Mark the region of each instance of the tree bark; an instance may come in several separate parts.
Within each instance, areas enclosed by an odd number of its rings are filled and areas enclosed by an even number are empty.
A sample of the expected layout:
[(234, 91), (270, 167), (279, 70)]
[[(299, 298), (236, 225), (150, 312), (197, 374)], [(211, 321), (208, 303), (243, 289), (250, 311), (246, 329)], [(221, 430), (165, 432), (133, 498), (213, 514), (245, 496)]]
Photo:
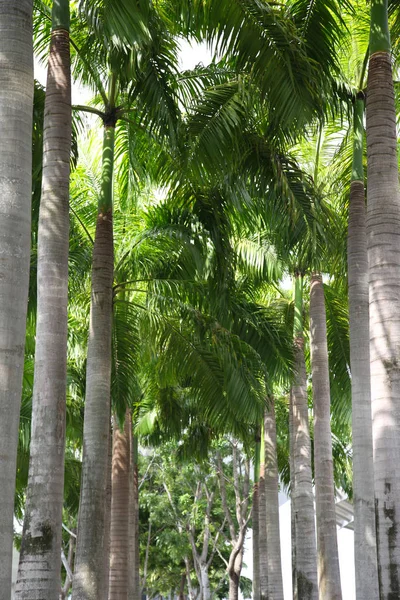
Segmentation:
[(296, 568), (297, 594), (298, 600), (318, 600), (317, 556), (313, 489), (311, 460), (311, 444), (309, 426), (308, 399), (307, 390), (307, 378), (304, 351), (303, 320), (303, 279), (301, 273), (296, 273), (295, 306), (296, 315), (294, 336), (295, 356), (295, 377), (292, 389), (292, 421), (293, 439), (292, 443), (294, 476), (294, 507), (296, 548), (302, 549), (296, 555)]
[(129, 551), (129, 517), (130, 495), (129, 475), (130, 469), (130, 434), (131, 424), (130, 411), (126, 410), (124, 429), (120, 430), (115, 418), (114, 423), (112, 473), (112, 492), (110, 546), (110, 577), (109, 600), (127, 600), (129, 587), (129, 563), (128, 559)]
[(130, 581), (129, 600), (140, 600), (141, 596), (140, 591), (140, 560), (139, 537), (139, 490), (138, 467), (138, 442), (137, 437), (132, 435), (132, 427), (131, 430), (131, 449), (130, 456), (131, 460), (130, 471), (130, 538), (129, 546), (130, 556)]
[(279, 516), (279, 499), (278, 495), (279, 489), (277, 457), (276, 432), (275, 407), (274, 397), (270, 397), (268, 400), (269, 405), (264, 417), (265, 457), (265, 491), (266, 513), (266, 522), (268, 546), (268, 596), (269, 600), (283, 600), (283, 586), (281, 556)]
[(370, 46), (371, 52), (368, 75), (367, 115), (368, 190), (367, 221), (369, 276), (371, 381), (373, 424), (373, 439), (378, 566), (381, 599), (385, 600), (400, 597), (400, 364), (399, 358), (400, 336), (400, 197), (398, 176), (396, 118), (389, 37), (387, 23), (387, 1), (372, 0), (371, 5), (371, 27)]
[(292, 578), (292, 600), (298, 600), (296, 556), (296, 539), (295, 516), (295, 502), (294, 498), (295, 494), (295, 484), (294, 461), (293, 419), (293, 386), (290, 391), (289, 402), (289, 439), (290, 483), (291, 514), (291, 556)]
[(22, 600), (36, 599), (38, 594), (50, 598), (56, 598), (61, 588), (61, 535), (64, 480), (65, 424), (67, 364), (67, 328), (69, 223), (69, 187), (71, 132), (71, 91), (69, 33), (66, 29), (56, 28), (52, 30), (48, 68), (44, 119), (43, 170), (38, 234), (37, 313), (34, 386), (33, 393), (29, 474), (19, 566), (15, 598)]
[(104, 569), (107, 538), (105, 531), (105, 521), (108, 451), (110, 419), (111, 355), (113, 272), (112, 183), (115, 127), (105, 127), (103, 157), (102, 194), (99, 205), (93, 254), (91, 305), (86, 380), (86, 393), (84, 423), (84, 441), (82, 475), (82, 489), (79, 515), (75, 573), (73, 589), (73, 600), (105, 600)]
[(260, 435), (258, 431), (256, 435), (256, 443), (255, 454), (254, 473), (253, 497), (252, 508), (252, 537), (253, 559), (253, 597), (255, 600), (260, 598), (260, 568), (259, 545), (259, 487), (260, 465)]
[(261, 441), (260, 474), (259, 483), (259, 555), (260, 567), (260, 600), (269, 600), (268, 595), (268, 551), (267, 529), (266, 506), (265, 466), (265, 447), (264, 424), (262, 424)]
[(19, 416), (24, 360), (24, 353), (30, 258), (32, 166), (33, 51), (32, 46), (32, 0), (0, 0), (0, 115), (2, 126), (0, 141), (0, 195), (1, 199), (0, 220), (0, 371), (0, 457), (0, 596), (7, 600), (11, 597), (11, 583), (14, 499)]
[[(351, 182), (348, 231), (348, 270), (349, 292), (351, 380), (352, 390), (352, 426), (353, 448), (354, 527), (355, 537), (354, 543), (355, 559), (356, 593), (358, 599), (375, 600), (379, 599), (379, 586), (377, 562), (374, 483), (373, 460), (370, 373), (368, 268), (365, 197), (362, 165), (363, 145), (363, 122), (364, 100), (362, 96), (356, 100), (354, 118), (353, 182)], [(354, 173), (357, 177), (356, 162), (359, 162), (359, 179), (354, 179)]]
[(314, 443), (317, 528), (318, 572), (320, 597), (324, 599), (337, 600), (342, 599), (338, 554), (334, 491), (332, 445), (330, 423), (330, 393), (325, 304), (323, 284), (321, 275), (314, 273), (311, 278), (310, 311), (310, 333), (313, 393), (314, 405)]

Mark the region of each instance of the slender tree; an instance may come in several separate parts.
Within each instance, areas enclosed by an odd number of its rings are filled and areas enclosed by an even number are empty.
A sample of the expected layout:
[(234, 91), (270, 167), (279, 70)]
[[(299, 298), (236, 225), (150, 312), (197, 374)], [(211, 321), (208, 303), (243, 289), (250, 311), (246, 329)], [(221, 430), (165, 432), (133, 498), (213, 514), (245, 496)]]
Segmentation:
[(0, 140), (1, 159), (0, 176), (1, 202), (0, 247), (0, 374), (0, 457), (0, 597), (8, 600), (11, 596), (11, 578), (14, 499), (19, 417), (22, 383), (29, 276), (32, 170), (33, 57), (32, 42), (32, 0), (0, 0), (0, 113), (3, 125)]
[(106, 505), (105, 498), (107, 483), (110, 420), (111, 356), (112, 315), (114, 262), (112, 210), (114, 147), (116, 117), (115, 112), (115, 78), (111, 77), (114, 84), (110, 86), (111, 93), (109, 113), (104, 119), (104, 133), (102, 163), (102, 186), (97, 211), (96, 233), (93, 250), (92, 285), (87, 365), (86, 370), (86, 387), (82, 484), (78, 529), (73, 595), (74, 600), (105, 600), (104, 570), (107, 537), (105, 529), (106, 513)]
[(252, 507), (252, 537), (253, 559), (253, 598), (260, 598), (260, 571), (259, 548), (259, 488), (260, 466), (260, 435), (259, 431), (256, 433), (255, 444), (254, 475)]
[(38, 240), (37, 295), (37, 316), (33, 407), (29, 475), (16, 594), (16, 598), (25, 599), (36, 598), (38, 590), (47, 597), (56, 597), (61, 587), (61, 534), (64, 480), (65, 414), (67, 373), (67, 316), (68, 282), (69, 214), (69, 188), (71, 133), (71, 89), (69, 35), (69, 0), (54, 0), (52, 15), (52, 29), (48, 67), (44, 120), (42, 191), (40, 204)]
[(304, 351), (303, 316), (303, 275), (298, 271), (295, 276), (295, 304), (294, 327), (295, 362), (295, 378), (292, 388), (292, 443), (294, 478), (294, 491), (292, 498), (294, 502), (296, 548), (300, 549), (296, 556), (296, 568), (297, 592), (299, 600), (318, 600), (317, 556), (315, 526), (314, 500), (311, 461), (311, 445), (310, 436), (306, 369)]
[(109, 600), (128, 599), (129, 581), (129, 574), (132, 567), (129, 563), (129, 545), (130, 537), (129, 508), (132, 501), (130, 493), (130, 430), (132, 426), (129, 408), (126, 410), (124, 428), (120, 429), (116, 416), (114, 418), (112, 476), (111, 530), (110, 535), (110, 575)]
[(357, 598), (375, 600), (379, 598), (379, 585), (377, 563), (374, 482), (372, 438), (372, 425), (370, 373), (369, 326), (368, 268), (366, 221), (363, 162), (363, 135), (364, 95), (359, 91), (354, 106), (354, 129), (352, 177), (350, 193), (348, 233), (348, 271), (349, 291), (350, 347), (352, 402), (353, 475), (354, 497), (355, 566)]
[(400, 196), (398, 176), (396, 118), (391, 60), (391, 48), (388, 24), (388, 0), (373, 0), (371, 4), (370, 55), (368, 74), (366, 117), (368, 172), (367, 230), (369, 273), (371, 394), (373, 421), (373, 438), (377, 543), (380, 587), (380, 598), (386, 600), (400, 596), (400, 536), (399, 524), (400, 506), (400, 389), (399, 385), (400, 369), (399, 356), (400, 322)]
[(332, 445), (330, 422), (330, 398), (328, 352), (327, 343), (326, 315), (323, 284), (321, 274), (315, 272), (311, 278), (310, 305), (310, 333), (313, 396), (314, 404), (314, 444), (317, 529), (318, 573), (320, 597), (332, 600), (341, 600), (342, 596), (341, 589), (337, 541), (333, 470)]
[(265, 459), (265, 491), (266, 513), (266, 521), (268, 552), (268, 597), (272, 600), (283, 600), (283, 581), (282, 576), (281, 553), (279, 518), (279, 496), (278, 498), (279, 487), (277, 457), (276, 423), (275, 412), (275, 402), (273, 397), (268, 397), (268, 406), (265, 412), (264, 419)]

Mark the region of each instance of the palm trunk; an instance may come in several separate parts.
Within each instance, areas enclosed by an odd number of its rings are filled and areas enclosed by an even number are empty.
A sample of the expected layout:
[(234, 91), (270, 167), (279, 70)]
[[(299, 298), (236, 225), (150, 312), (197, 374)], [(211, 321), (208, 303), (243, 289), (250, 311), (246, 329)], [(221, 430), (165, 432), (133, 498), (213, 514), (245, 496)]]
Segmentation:
[(111, 521), (112, 490), (112, 471), (113, 449), (113, 441), (111, 415), (110, 414), (110, 425), (108, 445), (107, 481), (105, 501), (106, 505), (105, 510), (105, 541), (104, 564), (104, 595), (108, 600), (110, 581), (110, 553)]
[(84, 443), (82, 473), (82, 489), (79, 515), (75, 573), (73, 589), (73, 600), (105, 600), (104, 569), (107, 540), (105, 529), (105, 521), (109, 429), (110, 423), (111, 349), (113, 274), (112, 187), (115, 125), (105, 126), (103, 154), (102, 193), (99, 203), (93, 257), (91, 305), (86, 380), (86, 393), (84, 423)]
[(295, 516), (295, 503), (294, 499), (295, 493), (294, 455), (293, 430), (293, 389), (291, 387), (289, 401), (289, 450), (290, 472), (290, 488), (291, 510), (291, 556), (292, 578), (292, 600), (298, 600), (296, 556), (296, 539)]
[(114, 435), (112, 469), (112, 493), (110, 547), (110, 577), (109, 600), (127, 600), (129, 584), (128, 558), (129, 552), (129, 517), (130, 495), (129, 475), (130, 469), (130, 434), (131, 424), (130, 411), (126, 410), (124, 430), (120, 430), (115, 418), (114, 425)]
[(255, 449), (254, 478), (252, 512), (252, 537), (253, 559), (253, 592), (252, 597), (256, 600), (260, 598), (260, 567), (259, 544), (259, 488), (260, 466), (260, 435), (258, 431), (256, 435)]
[(266, 520), (268, 547), (268, 596), (269, 600), (283, 600), (283, 586), (281, 556), (279, 516), (279, 499), (278, 497), (279, 487), (277, 457), (277, 450), (275, 408), (274, 398), (270, 397), (268, 401), (269, 405), (264, 417), (265, 459), (265, 491), (266, 513)]
[(0, 588), (2, 597), (10, 599), (11, 591), (14, 498), (20, 403), (23, 375), (26, 317), (29, 279), (32, 167), (33, 54), (32, 45), (32, 0), (0, 0), (0, 53), (2, 66), (0, 70), (0, 114), (2, 125), (0, 140), (1, 165), (0, 170), (1, 207), (0, 230), (0, 374), (0, 457)]
[(69, 30), (69, 1), (54, 3), (53, 12), (53, 25), (48, 66), (44, 127), (42, 191), (39, 216), (37, 288), (38, 292), (34, 386), (33, 393), (29, 475), (18, 575), (15, 598), (27, 600), (37, 598), (37, 593), (50, 598), (57, 598), (60, 588), (62, 510), (63, 504), (67, 353), (68, 254), (69, 244), (69, 188), (71, 129), (71, 96)]
[(371, 388), (373, 422), (373, 438), (378, 565), (382, 600), (400, 597), (400, 384), (399, 344), (400, 340), (400, 194), (399, 190), (396, 133), (396, 118), (387, 13), (387, 0), (371, 0), (371, 12), (370, 57), (368, 75), (367, 117), (368, 185), (367, 220), (369, 275), (370, 328)]
[(342, 600), (341, 590), (337, 540), (333, 472), (332, 445), (330, 423), (330, 392), (325, 305), (322, 278), (320, 274), (313, 274), (311, 280), (310, 309), (310, 333), (313, 395), (314, 403), (314, 439), (316, 504), (319, 593), (322, 600)]
[(297, 272), (295, 282), (295, 313), (294, 334), (295, 356), (295, 378), (292, 389), (292, 411), (294, 487), (293, 499), (294, 503), (296, 547), (301, 549), (296, 556), (297, 600), (318, 600), (317, 552), (316, 543), (314, 504), (311, 459), (311, 445), (309, 427), (309, 422), (306, 367), (304, 353), (303, 318), (303, 276)]
[(129, 600), (140, 600), (141, 596), (140, 591), (140, 560), (139, 537), (139, 491), (138, 468), (138, 442), (137, 437), (132, 435), (132, 427), (131, 429), (131, 451), (130, 480), (130, 539), (129, 543), (130, 557), (129, 556), (130, 564), (129, 566), (130, 576)]
[(260, 587), (260, 600), (269, 600), (268, 595), (268, 550), (267, 529), (266, 506), (265, 464), (265, 446), (264, 423), (263, 421), (261, 431), (260, 465), (259, 488), (259, 535)]
[(350, 351), (352, 394), (353, 469), (354, 504), (355, 558), (356, 591), (358, 600), (377, 600), (379, 596), (379, 585), (377, 563), (373, 458), (372, 443), (372, 427), (370, 373), (369, 328), (368, 266), (363, 163), (363, 125), (364, 99), (362, 93), (356, 100), (354, 114), (354, 131), (353, 174), (350, 195), (348, 235), (348, 270), (349, 292), (350, 334)]

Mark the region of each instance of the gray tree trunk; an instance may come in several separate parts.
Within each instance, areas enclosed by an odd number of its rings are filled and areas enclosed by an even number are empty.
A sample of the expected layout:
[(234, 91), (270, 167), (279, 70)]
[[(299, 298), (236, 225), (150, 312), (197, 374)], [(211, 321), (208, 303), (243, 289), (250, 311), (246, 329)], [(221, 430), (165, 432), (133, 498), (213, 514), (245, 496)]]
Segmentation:
[(0, 403), (0, 578), (0, 600), (9, 600), (11, 596), (11, 583), (14, 499), (19, 417), (23, 370), (27, 303), (29, 279), (32, 171), (33, 54), (32, 45), (32, 0), (0, 0), (0, 115), (2, 126), (0, 141), (0, 194), (1, 202), (0, 225)]
[(351, 184), (348, 233), (348, 269), (349, 291), (351, 380), (352, 386), (352, 413), (354, 510), (356, 594), (359, 600), (379, 600), (379, 590), (376, 539), (374, 482), (372, 438), (371, 390), (370, 383), (369, 318), (368, 266), (364, 182), (355, 180)]
[(253, 599), (260, 599), (260, 568), (259, 545), (259, 482), (255, 482), (253, 489), (252, 516), (252, 537), (253, 559)]
[(386, 600), (400, 597), (400, 362), (399, 358), (400, 338), (400, 197), (398, 175), (396, 117), (390, 52), (376, 52), (370, 56), (368, 77), (367, 116), (368, 184), (367, 222), (369, 273), (370, 331), (371, 386), (372, 399), (376, 518), (378, 559), (381, 599)]
[(104, 574), (105, 554), (107, 552), (108, 538), (105, 527), (106, 521), (106, 494), (108, 467), (108, 451), (110, 420), (111, 349), (113, 265), (113, 237), (112, 214), (98, 215), (93, 255), (91, 306), (86, 379), (86, 391), (84, 425), (84, 439), (82, 477), (82, 488), (79, 514), (75, 572), (73, 586), (73, 600), (107, 600), (105, 596)]
[(296, 572), (297, 596), (298, 600), (318, 600), (317, 550), (316, 545), (314, 502), (311, 461), (311, 447), (309, 423), (306, 368), (304, 354), (304, 340), (302, 334), (297, 334), (295, 341), (295, 378), (292, 389), (292, 421), (293, 439), (292, 444), (294, 479), (294, 492), (292, 496), (294, 507), (295, 546), (300, 549), (296, 556)]
[(131, 424), (130, 411), (126, 410), (124, 429), (120, 431), (115, 417), (114, 422), (113, 445), (112, 474), (112, 492), (111, 515), (110, 546), (110, 575), (109, 600), (127, 600), (129, 587), (129, 544), (129, 523), (130, 489), (129, 479), (130, 465), (130, 434)]
[(275, 408), (274, 398), (270, 397), (268, 400), (269, 405), (264, 417), (265, 461), (265, 491), (266, 513), (266, 522), (268, 546), (268, 600), (283, 600), (283, 587), (281, 555), (279, 515), (279, 500), (278, 496), (279, 490), (277, 455)]
[(56, 598), (61, 588), (61, 537), (64, 482), (65, 415), (66, 405), (67, 347), (68, 258), (69, 242), (69, 187), (71, 132), (71, 95), (69, 33), (62, 28), (52, 31), (48, 68), (44, 122), (42, 193), (40, 205), (38, 238), (37, 313), (34, 386), (33, 393), (29, 474), (19, 566), (15, 597), (20, 600), (34, 600), (40, 595), (47, 598)]
[(129, 525), (130, 529), (129, 556), (130, 565), (129, 569), (130, 573), (129, 592), (128, 600), (140, 600), (141, 596), (140, 591), (140, 560), (139, 537), (139, 491), (137, 445), (137, 438), (132, 435), (132, 428), (131, 426), (130, 453), (130, 494), (129, 515), (130, 521)]
[(317, 523), (318, 576), (319, 580), (319, 591), (321, 600), (342, 600), (338, 554), (334, 492), (332, 446), (330, 423), (330, 391), (325, 302), (322, 278), (320, 274), (313, 274), (311, 278), (310, 311), (310, 333), (313, 393), (314, 407), (314, 436), (315, 482)]
[(290, 484), (291, 514), (291, 555), (292, 577), (292, 596), (293, 600), (298, 600), (297, 581), (296, 552), (296, 539), (295, 516), (295, 502), (294, 498), (295, 494), (295, 484), (294, 461), (293, 421), (293, 390), (291, 387), (289, 401), (289, 436)]
[(262, 443), (262, 448), (260, 466), (259, 493), (259, 547), (260, 591), (260, 600), (269, 600), (268, 595), (268, 550), (267, 529), (266, 506), (265, 472), (265, 451), (262, 450), (264, 446)]

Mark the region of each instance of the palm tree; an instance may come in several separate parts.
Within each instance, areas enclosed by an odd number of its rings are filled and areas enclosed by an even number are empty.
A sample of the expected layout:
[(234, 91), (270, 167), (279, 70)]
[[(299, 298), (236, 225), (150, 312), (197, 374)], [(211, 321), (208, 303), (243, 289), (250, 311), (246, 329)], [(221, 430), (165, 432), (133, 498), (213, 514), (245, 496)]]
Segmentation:
[(255, 437), (254, 478), (252, 504), (252, 532), (253, 566), (253, 575), (252, 579), (253, 583), (253, 598), (260, 598), (260, 573), (259, 550), (259, 487), (260, 465), (260, 434), (258, 430)]
[(11, 570), (13, 535), (13, 517), (19, 414), (21, 397), (29, 277), (32, 168), (33, 59), (32, 38), (32, 0), (0, 0), (0, 49), (2, 64), (0, 72), (0, 112), (3, 122), (3, 131), (0, 144), (3, 158), (0, 173), (0, 183), (2, 191), (2, 216), (0, 230), (1, 260), (0, 292), (1, 302), (0, 327), (1, 370), (0, 401), (1, 412), (0, 447), (1, 462), (0, 469), (0, 584), (1, 594), (6, 598), (11, 597)]
[(364, 94), (359, 91), (354, 106), (354, 133), (353, 166), (350, 193), (348, 235), (348, 269), (349, 291), (350, 347), (352, 398), (353, 467), (356, 584), (357, 598), (373, 599), (379, 598), (379, 583), (378, 579), (375, 516), (374, 486), (370, 373), (369, 326), (368, 270), (365, 198), (364, 187), (363, 156), (363, 130)]
[(279, 485), (278, 478), (276, 428), (275, 409), (275, 401), (273, 397), (268, 397), (268, 406), (265, 412), (264, 419), (265, 457), (265, 489), (267, 542), (268, 552), (268, 597), (275, 600), (283, 600), (283, 585), (281, 559), (280, 532), (279, 523), (279, 506), (278, 491)]
[(40, 208), (38, 240), (37, 287), (37, 318), (32, 431), (30, 447), (30, 469), (16, 593), (16, 598), (33, 598), (38, 591), (55, 598), (60, 591), (61, 547), (61, 532), (63, 497), (66, 386), (67, 380), (67, 312), (68, 278), (69, 216), (69, 183), (71, 136), (71, 98), (69, 32), (69, 1), (53, 2), (52, 27), (44, 119), (42, 190)]
[(130, 540), (129, 507), (133, 502), (130, 483), (130, 460), (131, 454), (130, 443), (132, 423), (129, 409), (127, 409), (123, 428), (122, 429), (114, 416), (112, 475), (111, 529), (110, 534), (110, 571), (109, 600), (115, 600), (128, 597), (128, 585), (129, 575), (134, 566), (129, 563), (129, 544)]
[(400, 218), (400, 196), (398, 176), (396, 126), (390, 40), (388, 24), (388, 0), (374, 0), (371, 4), (370, 53), (368, 72), (368, 90), (366, 108), (367, 154), (368, 158), (367, 225), (369, 273), (371, 385), (371, 397), (372, 405), (377, 543), (381, 598), (386, 599), (400, 595), (400, 547), (398, 517), (400, 510), (400, 395), (397, 383), (399, 375), (398, 347), (400, 336), (400, 310), (398, 290), (400, 275), (400, 235), (397, 225)]
[(329, 371), (326, 326), (326, 314), (322, 276), (315, 272), (311, 278), (310, 303), (310, 335), (314, 413), (315, 490), (316, 494), (319, 593), (322, 597), (334, 600), (341, 600), (342, 596), (340, 580), (336, 527), (331, 429), (330, 424), (330, 402)]
[(295, 544), (299, 551), (296, 555), (296, 568), (297, 592), (299, 600), (318, 600), (317, 557), (315, 531), (314, 500), (312, 474), (307, 385), (307, 380), (304, 350), (303, 317), (303, 275), (298, 271), (295, 276), (295, 310), (294, 321), (295, 367), (295, 379), (291, 389), (292, 399), (292, 443), (294, 478), (294, 491), (291, 496), (295, 515)]

